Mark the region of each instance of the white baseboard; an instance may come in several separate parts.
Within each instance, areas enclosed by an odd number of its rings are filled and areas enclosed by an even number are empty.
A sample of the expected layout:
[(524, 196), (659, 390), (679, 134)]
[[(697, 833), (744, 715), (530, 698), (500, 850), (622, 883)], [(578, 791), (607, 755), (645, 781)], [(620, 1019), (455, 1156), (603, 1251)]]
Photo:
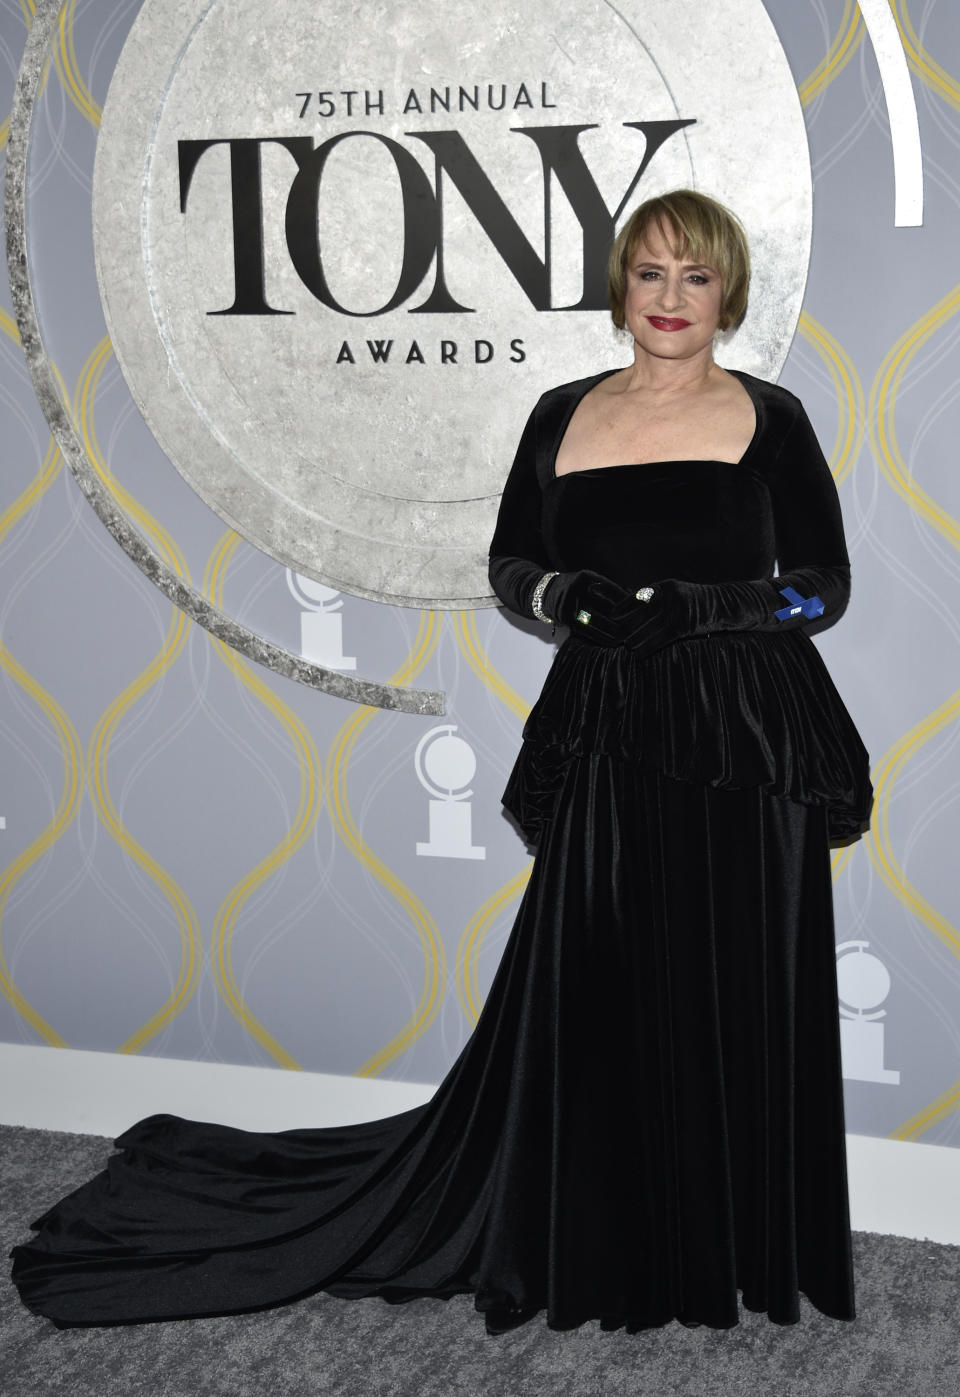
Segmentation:
[[(254, 1130), (273, 1131), (308, 1126), (323, 1126), (375, 1119), (403, 1111), (428, 1101), (435, 1086), (272, 1069), (0, 1044), (0, 1124), (114, 1137), (136, 1120), (159, 1111)], [(855, 1229), (960, 1244), (960, 1149), (849, 1135), (848, 1148), (852, 1221)]]
[(115, 1137), (136, 1120), (161, 1112), (258, 1131), (276, 1131), (313, 1125), (320, 1127), (382, 1118), (420, 1105), (432, 1096), (435, 1086), (247, 1066), (8, 1044), (0, 1043), (0, 1124)]
[(960, 1149), (883, 1138), (847, 1135), (847, 1144), (852, 1226), (857, 1230), (882, 1233), (960, 1245)]

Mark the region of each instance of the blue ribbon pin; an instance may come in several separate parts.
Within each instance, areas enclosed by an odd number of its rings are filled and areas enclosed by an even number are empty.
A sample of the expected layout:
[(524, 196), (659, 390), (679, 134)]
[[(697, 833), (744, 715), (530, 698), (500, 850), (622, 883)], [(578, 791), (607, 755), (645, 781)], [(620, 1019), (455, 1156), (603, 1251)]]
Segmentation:
[(791, 586), (781, 589), (781, 595), (787, 599), (790, 605), (775, 612), (776, 619), (783, 621), (801, 614), (808, 619), (813, 619), (823, 614), (825, 606), (821, 599), (815, 595), (809, 598), (805, 598)]

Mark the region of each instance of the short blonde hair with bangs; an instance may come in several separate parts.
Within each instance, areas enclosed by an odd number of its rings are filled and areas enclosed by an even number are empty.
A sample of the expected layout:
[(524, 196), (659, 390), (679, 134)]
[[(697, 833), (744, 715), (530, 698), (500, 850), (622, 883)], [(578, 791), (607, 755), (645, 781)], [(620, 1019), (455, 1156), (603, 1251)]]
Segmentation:
[(618, 235), (611, 250), (608, 269), (608, 291), (612, 320), (618, 329), (624, 329), (628, 266), (650, 229), (655, 229), (662, 235), (674, 256), (711, 267), (719, 274), (722, 289), (719, 328), (725, 330), (739, 326), (746, 315), (750, 270), (749, 247), (744, 229), (734, 214), (716, 200), (693, 190), (681, 189), (645, 200), (633, 213)]

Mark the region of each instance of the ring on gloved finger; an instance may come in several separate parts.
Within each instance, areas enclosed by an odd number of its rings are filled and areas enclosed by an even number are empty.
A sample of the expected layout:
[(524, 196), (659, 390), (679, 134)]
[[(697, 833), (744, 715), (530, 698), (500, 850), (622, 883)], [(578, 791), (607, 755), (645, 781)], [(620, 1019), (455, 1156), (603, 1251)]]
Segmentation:
[(584, 626), (589, 625), (591, 618), (591, 613), (584, 609), (578, 611), (575, 620)]
[(639, 589), (635, 594), (636, 600), (646, 603), (650, 601), (654, 595), (654, 587), (646, 586)]

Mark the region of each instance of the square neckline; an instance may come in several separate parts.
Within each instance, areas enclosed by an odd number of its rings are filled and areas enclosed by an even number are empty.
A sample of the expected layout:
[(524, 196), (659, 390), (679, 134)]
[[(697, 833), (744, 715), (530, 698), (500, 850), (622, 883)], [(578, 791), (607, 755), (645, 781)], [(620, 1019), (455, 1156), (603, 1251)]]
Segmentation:
[(731, 369), (723, 370), (736, 378), (747, 394), (754, 408), (754, 429), (750, 439), (740, 458), (735, 462), (721, 461), (716, 458), (667, 458), (646, 462), (621, 462), (606, 466), (581, 468), (558, 475), (556, 471), (556, 462), (562, 442), (576, 409), (592, 389), (622, 369), (614, 368), (593, 376), (586, 381), (587, 386), (575, 398), (560, 423), (550, 457), (550, 482), (558, 482), (571, 477), (585, 475), (596, 477), (607, 471), (640, 470), (650, 467), (695, 464), (710, 464), (738, 469), (746, 463), (754, 448), (760, 433), (762, 408), (759, 396), (753, 391), (748, 382), (750, 376), (739, 370)]

